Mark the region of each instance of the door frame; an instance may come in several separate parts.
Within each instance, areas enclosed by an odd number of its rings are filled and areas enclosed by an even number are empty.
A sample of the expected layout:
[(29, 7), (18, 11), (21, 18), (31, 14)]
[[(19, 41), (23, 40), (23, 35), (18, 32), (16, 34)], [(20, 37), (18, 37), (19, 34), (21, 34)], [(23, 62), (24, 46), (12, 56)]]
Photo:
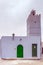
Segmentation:
[[(32, 44), (32, 57), (37, 57), (37, 44)], [(36, 46), (36, 49), (34, 48), (33, 47)], [(35, 52), (36, 51), (36, 52)], [(34, 52), (34, 53), (33, 52)], [(35, 54), (36, 53), (36, 54)]]

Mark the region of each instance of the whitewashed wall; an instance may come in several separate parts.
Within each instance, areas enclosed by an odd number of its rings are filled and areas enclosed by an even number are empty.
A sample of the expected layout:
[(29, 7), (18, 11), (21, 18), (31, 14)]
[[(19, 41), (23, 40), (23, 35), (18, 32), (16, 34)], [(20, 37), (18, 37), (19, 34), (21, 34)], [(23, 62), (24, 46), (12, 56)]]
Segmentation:
[[(12, 37), (8, 36), (5, 37), (2, 37), (1, 41), (2, 49), (2, 58), (17, 58), (17, 46), (20, 44), (22, 44), (24, 48), (24, 57), (22, 58), (27, 59), (32, 59), (32, 43), (36, 43), (37, 45), (37, 58), (40, 58), (40, 36), (31, 36), (27, 37), (29, 36), (25, 37), (26, 36), (22, 37), (17, 36), (19, 37), (17, 37), (15, 36), (13, 41)], [(22, 40), (20, 42), (20, 37)]]

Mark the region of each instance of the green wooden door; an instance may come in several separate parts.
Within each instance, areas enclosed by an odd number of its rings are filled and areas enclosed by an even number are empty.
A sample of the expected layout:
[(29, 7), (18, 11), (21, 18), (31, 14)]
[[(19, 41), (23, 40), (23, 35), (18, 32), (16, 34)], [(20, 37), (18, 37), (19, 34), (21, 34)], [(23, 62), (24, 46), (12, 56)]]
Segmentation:
[(17, 48), (17, 57), (19, 58), (23, 58), (23, 46), (22, 45), (18, 45)]
[(32, 44), (32, 55), (33, 57), (37, 57), (37, 44)]

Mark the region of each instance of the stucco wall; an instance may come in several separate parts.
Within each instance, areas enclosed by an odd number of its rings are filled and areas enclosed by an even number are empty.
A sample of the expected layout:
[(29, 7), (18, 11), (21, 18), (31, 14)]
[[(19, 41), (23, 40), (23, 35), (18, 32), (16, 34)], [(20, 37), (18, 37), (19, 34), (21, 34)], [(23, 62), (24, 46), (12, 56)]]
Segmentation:
[[(16, 37), (16, 35), (13, 41), (12, 37), (2, 37), (1, 41), (2, 47), (2, 58), (17, 58), (17, 47), (19, 44), (23, 45), (24, 51), (23, 49), (24, 53), (23, 51), (24, 56), (23, 54), (24, 57), (23, 58), (31, 59), (32, 57), (32, 44), (34, 43), (35, 44), (36, 42), (37, 46), (37, 58), (40, 58), (40, 36), (36, 36), (24, 37)], [(20, 40), (21, 39), (23, 40)]]

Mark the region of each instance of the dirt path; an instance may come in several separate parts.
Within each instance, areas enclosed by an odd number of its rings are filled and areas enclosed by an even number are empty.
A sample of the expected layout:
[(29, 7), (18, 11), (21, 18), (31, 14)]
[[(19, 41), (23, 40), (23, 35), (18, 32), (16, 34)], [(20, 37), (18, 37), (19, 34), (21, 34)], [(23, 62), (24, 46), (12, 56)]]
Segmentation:
[(1, 60), (0, 58), (0, 65), (43, 65), (43, 60)]

